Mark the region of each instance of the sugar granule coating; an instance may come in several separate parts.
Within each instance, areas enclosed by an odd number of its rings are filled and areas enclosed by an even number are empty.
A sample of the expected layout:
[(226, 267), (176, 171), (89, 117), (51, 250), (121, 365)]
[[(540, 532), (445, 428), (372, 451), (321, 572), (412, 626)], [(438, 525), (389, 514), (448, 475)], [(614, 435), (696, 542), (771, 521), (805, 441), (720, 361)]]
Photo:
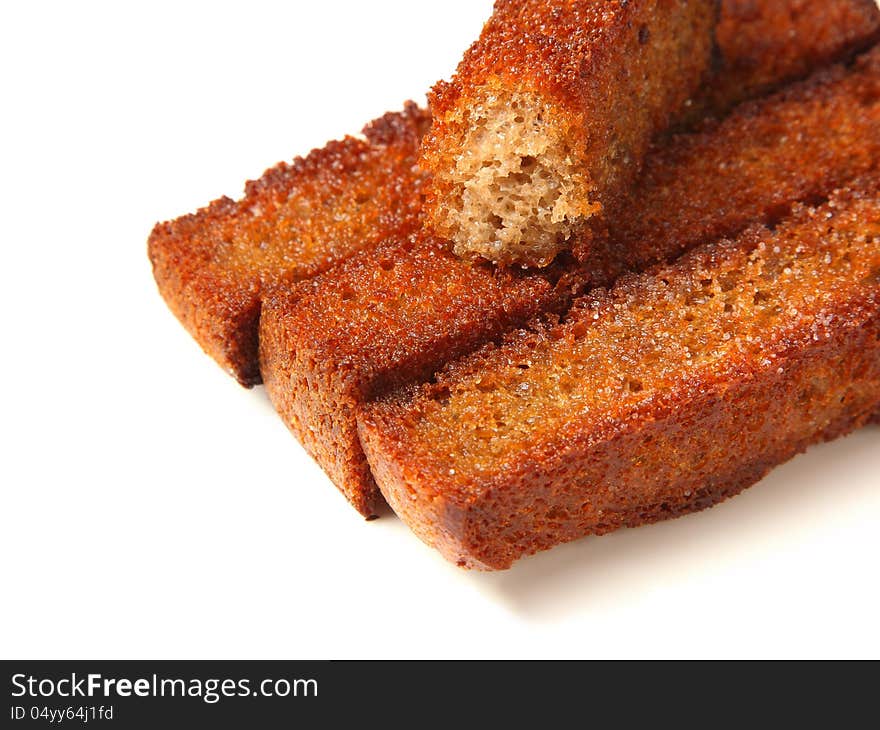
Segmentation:
[(865, 50), (880, 37), (880, 11), (874, 0), (835, 0), (829, 3), (810, 0), (723, 0), (716, 35), (719, 52), (719, 64), (714, 74), (689, 107), (687, 117), (691, 119), (710, 113), (723, 113), (732, 104), (776, 89), (783, 83), (806, 75), (819, 66), (835, 62), (852, 50)]
[(430, 98), (434, 121), (423, 145), (422, 166), (434, 176), (428, 187), (428, 222), (438, 236), (453, 240), (455, 254), (506, 265), (545, 266), (565, 247), (573, 232), (598, 215), (634, 181), (652, 137), (664, 129), (699, 87), (711, 68), (718, 5), (713, 0), (499, 0), (479, 39), (467, 52), (451, 82), (438, 84)]
[(464, 567), (505, 569), (520, 557), (576, 538), (673, 517), (709, 507), (755, 483), (768, 471), (818, 441), (834, 438), (865, 424), (880, 405), (880, 178), (871, 177), (835, 194), (824, 207), (802, 207), (774, 230), (753, 227), (737, 240), (704, 246), (673, 264), (621, 280), (610, 292), (597, 291), (579, 301), (562, 324), (513, 333), (506, 343), (451, 365), (435, 382), (377, 403), (359, 420), (362, 441), (375, 478), (391, 506), (421, 538)]

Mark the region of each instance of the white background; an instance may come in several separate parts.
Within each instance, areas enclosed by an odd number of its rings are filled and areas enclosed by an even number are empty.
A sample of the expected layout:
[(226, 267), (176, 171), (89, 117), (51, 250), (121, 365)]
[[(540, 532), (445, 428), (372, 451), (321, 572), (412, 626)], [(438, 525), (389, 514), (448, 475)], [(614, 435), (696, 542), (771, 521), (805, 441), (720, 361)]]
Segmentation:
[(530, 559), (504, 574), (466, 573), (445, 562), (392, 517), (366, 524), (353, 512), (276, 418), (262, 390), (243, 391), (206, 358), (167, 310), (153, 284), (144, 244), (153, 223), (191, 211), (222, 194), (239, 195), (244, 181), (273, 164), (348, 133), (447, 76), (489, 12), (491, 2), (288, 2), (8, 4), (0, 11), (2, 240), (2, 522), (0, 548), (0, 655), (9, 658), (666, 657), (879, 656), (877, 559), (880, 554), (880, 429), (872, 428), (799, 458), (739, 498), (706, 513), (662, 525), (582, 541)]

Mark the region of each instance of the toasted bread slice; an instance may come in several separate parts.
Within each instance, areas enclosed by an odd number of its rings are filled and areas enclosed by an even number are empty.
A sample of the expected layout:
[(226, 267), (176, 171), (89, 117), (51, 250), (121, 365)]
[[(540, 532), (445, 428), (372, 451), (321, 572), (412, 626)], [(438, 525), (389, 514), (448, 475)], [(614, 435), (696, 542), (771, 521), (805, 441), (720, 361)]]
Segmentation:
[(427, 221), (437, 235), (453, 241), (455, 254), (506, 265), (547, 266), (566, 245), (573, 233), (624, 193), (636, 177), (652, 139), (666, 127), (698, 90), (711, 68), (718, 3), (712, 0), (499, 0), (478, 41), (467, 52), (451, 82), (438, 84), (430, 97), (434, 121), (424, 143), (421, 165), (434, 176), (428, 186)]
[(246, 387), (259, 383), (257, 332), (261, 301), (265, 296), (325, 270), (360, 249), (371, 247), (388, 238), (398, 240), (420, 225), (424, 176), (415, 169), (419, 142), (430, 121), (428, 114), (410, 102), (402, 113), (388, 114), (365, 127), (362, 139), (348, 137), (289, 163), (282, 163), (266, 172), (259, 180), (247, 184), (244, 198), (236, 202), (224, 197), (195, 214), (155, 226), (147, 246), (159, 289), (172, 311), (208, 354)]
[(796, 201), (812, 202), (876, 166), (880, 158), (880, 49), (870, 52), (851, 67), (837, 66), (768, 98), (739, 107), (730, 117), (695, 134), (673, 136), (648, 157), (644, 177), (631, 196), (630, 215), (582, 266), (569, 257), (541, 271), (517, 272), (472, 264), (451, 255), (441, 243), (424, 237), (359, 253), (329, 272), (301, 284), (292, 295), (274, 297), (264, 304), (261, 328), (262, 372), (270, 398), (286, 423), (358, 510), (372, 516), (381, 502), (358, 438), (355, 418), (368, 402), (403, 384), (428, 378), (449, 360), (460, 357), (543, 312), (564, 312), (574, 296), (592, 286), (608, 284), (621, 274), (673, 259), (689, 248), (740, 232), (753, 222), (773, 223), (788, 214)]
[(704, 246), (674, 264), (622, 280), (610, 292), (598, 291), (579, 301), (563, 324), (514, 333), (506, 344), (452, 365), (434, 383), (380, 402), (360, 418), (360, 433), (374, 476), (392, 507), (423, 540), (463, 567), (506, 569), (518, 558), (576, 538), (670, 518), (712, 506), (754, 484), (770, 470), (818, 441), (836, 438), (866, 423), (880, 403), (880, 179), (874, 176), (840, 192), (819, 208), (802, 207), (776, 229), (752, 228), (735, 241)]
[[(307, 158), (273, 168), (259, 181), (249, 184), (243, 201), (220, 200), (196, 214), (157, 226), (150, 239), (149, 249), (159, 289), (172, 310), (202, 347), (245, 386), (258, 383), (257, 332), (260, 302), (268, 292), (326, 269), (349, 253), (400, 236), (419, 226), (419, 195), (425, 180), (410, 163), (417, 158), (420, 139), (430, 122), (428, 113), (410, 106), (401, 114), (390, 114), (366, 128), (366, 143), (354, 140), (332, 143)], [(709, 109), (716, 115), (746, 96), (789, 81), (827, 62), (844, 59), (870, 43), (880, 30), (880, 13), (870, 0), (837, 0), (823, 4), (798, 0), (723, 0), (718, 37), (720, 62), (713, 80), (700, 94), (712, 98), (693, 103), (692, 122)], [(350, 218), (351, 210), (361, 210), (362, 217)]]

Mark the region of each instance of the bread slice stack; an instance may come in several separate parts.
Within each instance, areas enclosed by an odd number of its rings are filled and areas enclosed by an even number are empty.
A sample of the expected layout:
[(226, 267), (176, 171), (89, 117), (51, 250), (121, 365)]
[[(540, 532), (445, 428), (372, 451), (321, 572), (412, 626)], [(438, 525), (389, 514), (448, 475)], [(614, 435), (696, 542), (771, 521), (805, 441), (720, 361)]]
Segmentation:
[[(237, 202), (226, 200), (155, 229), (148, 244), (159, 288), (171, 308), (207, 352), (246, 386), (263, 381), (281, 417), (358, 511), (372, 518), (386, 500), (420, 537), (462, 566), (500, 570), (527, 554), (588, 534), (598, 534), (708, 507), (754, 483), (768, 470), (815, 442), (848, 432), (880, 413), (880, 349), (877, 324), (880, 280), (880, 49), (869, 50), (880, 32), (880, 12), (871, 0), (805, 4), (797, 0), (723, 1), (720, 19), (699, 13), (699, 3), (639, 2), (607, 17), (609, 32), (569, 43), (549, 34), (591, 14), (594, 3), (502, 2), (452, 82), (482, 94), (477, 72), (493, 54), (493, 25), (521, 5), (523, 22), (501, 44), (547, 44), (548, 58), (565, 70), (576, 62), (587, 89), (615, 94), (610, 83), (590, 86), (588, 72), (627, 76), (638, 64), (622, 37), (681, 51), (707, 40), (716, 60), (700, 74), (701, 86), (686, 80), (651, 112), (643, 150), (621, 163), (618, 144), (608, 143), (597, 158), (622, 165), (587, 226), (578, 219), (546, 249), (544, 235), (519, 237), (503, 256), (481, 256), (478, 235), (468, 251), (437, 219), (445, 171), (436, 150), (449, 142), (443, 122), (412, 105), (367, 127), (364, 140), (351, 138), (269, 171)], [(658, 31), (681, 13), (696, 13), (687, 33)], [(508, 194), (528, 197), (531, 178), (509, 178)], [(641, 77), (645, 93), (657, 94), (663, 71)], [(514, 94), (522, 90), (503, 74), (492, 81)], [(550, 92), (531, 67), (526, 84)], [(587, 175), (589, 164), (576, 160), (573, 167)], [(538, 246), (520, 258), (523, 243)], [(527, 20), (541, 17), (543, 32)]]
[(395, 388), (430, 378), (448, 361), (460, 357), (543, 314), (565, 314), (575, 297), (596, 286), (607, 286), (622, 274), (669, 261), (696, 246), (736, 235), (752, 223), (775, 224), (797, 204), (820, 201), (853, 178), (874, 169), (880, 153), (880, 49), (848, 65), (828, 68), (771, 96), (743, 104), (724, 119), (696, 132), (669, 137), (649, 156), (642, 176), (604, 243), (590, 242), (590, 253), (582, 263), (570, 254), (546, 269), (504, 270), (459, 259), (434, 237), (422, 237), (361, 252), (329, 272), (301, 285), (294, 293), (271, 298), (263, 305), (260, 340), (263, 375), (269, 395), (281, 416), (334, 481), (363, 513), (370, 514), (382, 500), (361, 448), (356, 419), (368, 403)]

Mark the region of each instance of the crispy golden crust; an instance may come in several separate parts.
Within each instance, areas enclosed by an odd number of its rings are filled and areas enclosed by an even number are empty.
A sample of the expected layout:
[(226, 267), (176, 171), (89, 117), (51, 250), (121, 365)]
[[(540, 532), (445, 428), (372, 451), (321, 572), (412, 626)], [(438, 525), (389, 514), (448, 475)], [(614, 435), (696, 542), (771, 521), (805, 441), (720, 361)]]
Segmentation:
[(866, 49), (880, 37), (880, 12), (874, 0), (834, 0), (823, 2), (812, 0), (723, 0), (716, 35), (718, 50), (718, 65), (712, 77), (698, 96), (687, 115), (692, 120), (709, 112), (717, 114), (726, 112), (733, 104), (775, 90), (785, 83), (804, 77), (818, 67), (843, 59), (850, 53)]
[(597, 216), (630, 186), (639, 169), (651, 139), (667, 125), (699, 87), (711, 67), (718, 4), (713, 0), (499, 0), (478, 41), (467, 51), (451, 83), (440, 83), (431, 94), (432, 127), (423, 144), (421, 166), (434, 176), (428, 188), (427, 222), (438, 236), (453, 240), (455, 253), (509, 265), (546, 266), (580, 224)]
[[(430, 121), (427, 113), (409, 106), (403, 114), (389, 114), (367, 129), (368, 148), (354, 140), (333, 143), (306, 159), (272, 168), (260, 182), (249, 184), (244, 201), (236, 203), (225, 198), (192, 215), (156, 227), (150, 242), (150, 252), (159, 289), (173, 311), (205, 350), (246, 386), (260, 381), (257, 353), (257, 326), (264, 281), (295, 281), (328, 267), (359, 245), (352, 236), (356, 226), (314, 215), (314, 222), (287, 214), (301, 202), (306, 211), (320, 206), (326, 190), (331, 208), (338, 208), (346, 200), (356, 199), (365, 186), (383, 182), (377, 190), (377, 209), (366, 208), (369, 215), (380, 209), (385, 213), (368, 220), (363, 245), (403, 235), (410, 225), (416, 225), (416, 197), (422, 181), (405, 162), (417, 157), (419, 141)], [(870, 0), (837, 0), (828, 4), (795, 0), (724, 0), (718, 42), (723, 63), (716, 75), (712, 106), (723, 109), (746, 93), (791, 80), (820, 64), (848, 56), (876, 35), (880, 13)], [(262, 226), (249, 226), (254, 199), (261, 211)], [(234, 239), (236, 249), (231, 257), (221, 256), (227, 241)], [(259, 206), (260, 199), (285, 200), (287, 205)], [(726, 74), (734, 74), (735, 80), (724, 82)], [(290, 225), (291, 236), (279, 235)]]
[(389, 114), (364, 128), (365, 139), (346, 138), (289, 163), (281, 163), (247, 185), (244, 197), (236, 202), (224, 197), (195, 214), (155, 226), (147, 246), (159, 289), (172, 311), (211, 357), (247, 387), (260, 381), (256, 343), (261, 298), (327, 269), (358, 250), (375, 245), (387, 238), (400, 239), (419, 226), (424, 176), (415, 172), (418, 144), (429, 123), (429, 115), (410, 102), (402, 113)]
[(610, 292), (598, 291), (578, 302), (564, 324), (513, 334), (507, 343), (451, 365), (434, 383), (378, 403), (359, 419), (361, 436), (373, 473), (389, 503), (420, 537), (462, 566), (503, 570), (520, 557), (576, 538), (672, 517), (708, 507), (753, 484), (774, 467), (820, 440), (834, 438), (866, 423), (880, 404), (880, 179), (873, 177), (835, 195), (824, 207), (801, 209), (774, 230), (755, 227), (733, 242), (705, 246), (672, 265), (623, 280)]
[[(793, 202), (822, 198), (832, 189), (880, 162), (880, 49), (874, 49), (848, 66), (839, 65), (816, 73), (810, 81), (788, 87), (768, 99), (743, 105), (724, 122), (710, 122), (697, 134), (682, 134), (654, 146), (638, 185), (620, 202), (609, 225), (609, 240), (614, 242), (613, 255), (626, 261), (625, 269), (635, 270), (652, 261), (650, 249), (657, 249), (667, 261), (671, 252), (683, 252), (694, 241), (708, 241), (735, 234), (751, 221), (772, 221), (786, 215)], [(607, 253), (602, 246), (593, 252), (575, 242), (575, 255), (595, 267)]]
[(563, 311), (577, 293), (594, 284), (605, 285), (627, 270), (642, 270), (658, 261), (669, 261), (684, 250), (723, 236), (734, 236), (753, 222), (774, 222), (788, 213), (794, 201), (815, 201), (880, 161), (880, 51), (874, 51), (850, 69), (833, 68), (776, 96), (741, 107), (725, 121), (694, 134), (674, 136), (647, 160), (645, 178), (632, 197), (628, 225), (618, 227), (615, 237), (596, 249), (585, 267), (565, 258), (546, 270), (515, 273), (465, 263), (449, 253), (436, 241), (421, 239), (358, 254), (334, 269), (299, 286), (294, 297), (277, 297), (265, 303), (261, 325), (262, 372), (270, 396), (279, 414), (358, 509), (369, 515), (381, 499), (366, 465), (354, 421), (365, 404), (395, 387), (429, 377), (451, 359), (459, 357), (541, 313)]

